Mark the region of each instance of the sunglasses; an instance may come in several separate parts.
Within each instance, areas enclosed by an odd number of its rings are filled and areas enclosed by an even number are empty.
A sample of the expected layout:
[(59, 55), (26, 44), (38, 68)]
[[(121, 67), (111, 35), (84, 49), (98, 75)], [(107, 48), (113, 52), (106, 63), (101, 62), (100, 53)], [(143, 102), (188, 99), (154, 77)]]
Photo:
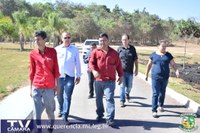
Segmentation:
[(70, 39), (72, 37), (64, 37), (64, 39)]

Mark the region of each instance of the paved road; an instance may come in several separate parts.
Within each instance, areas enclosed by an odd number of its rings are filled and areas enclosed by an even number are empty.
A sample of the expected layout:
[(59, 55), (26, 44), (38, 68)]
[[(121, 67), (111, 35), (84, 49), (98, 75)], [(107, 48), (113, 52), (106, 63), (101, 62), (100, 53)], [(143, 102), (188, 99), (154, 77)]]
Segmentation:
[[(167, 133), (171, 132), (176, 133), (180, 133), (184, 132), (178, 127), (181, 125), (181, 120), (180, 115), (184, 113), (188, 113), (192, 111), (187, 109), (182, 105), (181, 105), (176, 101), (168, 96), (166, 96), (165, 106), (165, 112), (159, 112), (159, 118), (153, 118), (151, 111), (151, 86), (147, 82), (142, 79), (138, 77), (134, 77), (134, 86), (131, 92), (131, 99), (129, 103), (125, 103), (126, 106), (123, 108), (120, 107), (119, 100), (119, 86), (116, 86), (115, 95), (116, 114), (115, 115), (115, 126), (109, 127), (104, 123), (99, 123), (95, 122), (96, 114), (95, 98), (91, 99), (87, 99), (89, 90), (88, 85), (87, 72), (86, 74), (87, 65), (82, 64), (82, 71), (83, 75), (82, 75), (80, 84), (76, 85), (74, 90), (72, 100), (69, 120), (72, 124), (63, 129), (59, 128), (54, 130), (55, 133), (57, 132), (61, 133), (62, 132), (86, 133), (101, 132), (108, 133), (113, 132), (118, 133), (128, 133), (132, 132), (137, 133)], [(200, 127), (200, 118), (196, 118), (196, 122)], [(47, 118), (46, 114), (43, 112), (43, 119)], [(196, 132), (200, 132), (199, 128)], [(55, 119), (60, 120), (60, 117)], [(106, 105), (104, 100), (104, 106)], [(56, 115), (58, 113), (56, 109)]]

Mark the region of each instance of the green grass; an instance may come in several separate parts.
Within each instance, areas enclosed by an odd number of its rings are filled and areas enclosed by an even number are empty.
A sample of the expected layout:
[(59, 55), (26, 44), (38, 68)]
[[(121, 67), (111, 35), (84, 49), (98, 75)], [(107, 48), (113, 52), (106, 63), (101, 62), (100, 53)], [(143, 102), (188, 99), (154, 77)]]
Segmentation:
[(20, 52), (19, 49), (19, 45), (15, 44), (0, 44), (0, 85), (0, 99), (9, 94), (19, 87), (24, 85), (28, 83), (29, 63), (29, 55), (30, 49), (26, 48), (29, 46), (25, 46), (26, 50), (24, 52)]
[(188, 84), (184, 81), (181, 79), (170, 77), (168, 87), (172, 88), (173, 89), (177, 92), (182, 94), (191, 99), (197, 102), (198, 103), (200, 103), (200, 99), (199, 96), (200, 98), (200, 93), (197, 93), (199, 92), (194, 90), (196, 89), (192, 88), (194, 87)]
[[(183, 80), (179, 78), (170, 77), (168, 87), (174, 90), (179, 93), (184, 95), (189, 98), (195, 101), (200, 104), (200, 91), (195, 89), (193, 86), (188, 84)], [(138, 54), (140, 59), (143, 59), (148, 60), (149, 56), (153, 51), (147, 50), (137, 50)], [(194, 55), (194, 54), (192, 55), (187, 55), (186, 63), (192, 64), (195, 63), (199, 63), (200, 57), (198, 55)], [(174, 53), (172, 53), (175, 58), (175, 62), (181, 64), (183, 63), (182, 54)], [(144, 74), (146, 70), (146, 64), (139, 64), (139, 71)], [(149, 76), (151, 75), (150, 73)], [(179, 69), (181, 69), (180, 67)]]

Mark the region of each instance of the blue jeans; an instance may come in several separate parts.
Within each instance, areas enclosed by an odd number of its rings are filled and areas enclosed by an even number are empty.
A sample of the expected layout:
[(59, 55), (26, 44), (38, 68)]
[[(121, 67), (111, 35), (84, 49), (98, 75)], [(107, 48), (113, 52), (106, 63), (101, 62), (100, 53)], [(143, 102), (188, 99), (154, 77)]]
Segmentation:
[(64, 96), (64, 89), (66, 82), (65, 78), (59, 78), (60, 82), (60, 89), (59, 93), (57, 97), (59, 105), (59, 113), (63, 114), (62, 113), (63, 108)]
[(133, 74), (131, 73), (124, 72), (123, 79), (122, 83), (120, 87), (120, 95), (119, 93), (120, 97), (120, 101), (122, 102), (125, 102), (125, 94), (129, 94), (131, 90), (132, 86), (133, 78)]
[(41, 115), (44, 110), (44, 108), (46, 108), (46, 112), (50, 121), (51, 124), (55, 123), (54, 122), (55, 117), (54, 113), (55, 109), (55, 102), (54, 98), (55, 94), (55, 90), (52, 88), (53, 89), (43, 88), (37, 88), (33, 86), (32, 89), (32, 96), (34, 103), (34, 110), (33, 115), (34, 119), (39, 120), (41, 119)]
[(104, 115), (103, 97), (104, 94), (106, 97), (106, 109), (107, 115), (106, 119), (109, 120), (114, 120), (115, 112), (115, 106), (114, 95), (115, 85), (115, 81), (96, 81), (94, 82), (96, 97), (96, 104), (97, 108), (96, 112), (99, 117), (103, 117)]
[(158, 106), (162, 107), (164, 103), (165, 97), (166, 88), (168, 83), (168, 79), (153, 79), (152, 77), (152, 112), (157, 112), (157, 110)]
[(70, 108), (71, 102), (71, 97), (73, 92), (74, 86), (74, 77), (67, 76), (64, 78), (60, 78), (60, 94), (59, 92), (57, 99), (58, 97), (59, 108), (60, 112), (62, 115), (63, 119), (67, 120), (68, 118)]

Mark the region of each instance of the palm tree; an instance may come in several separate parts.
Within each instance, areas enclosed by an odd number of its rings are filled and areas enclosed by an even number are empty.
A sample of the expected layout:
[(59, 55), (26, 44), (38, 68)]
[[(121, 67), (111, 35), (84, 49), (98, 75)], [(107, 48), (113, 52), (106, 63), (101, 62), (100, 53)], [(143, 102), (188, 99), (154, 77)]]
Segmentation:
[(18, 31), (20, 38), (20, 51), (23, 51), (24, 49), (24, 45), (26, 41), (26, 36), (29, 32), (29, 29), (27, 27), (29, 26), (27, 25), (28, 19), (28, 13), (29, 15), (28, 11), (24, 10), (20, 11), (17, 11), (12, 14), (13, 17), (15, 22), (16, 27), (18, 30)]
[(54, 12), (50, 12), (52, 13), (49, 13), (47, 17), (48, 25), (47, 24), (46, 28), (48, 32), (49, 30), (50, 36), (49, 42), (50, 44), (53, 39), (53, 47), (57, 46), (58, 45), (60, 40), (59, 37), (61, 33), (65, 30), (64, 20), (59, 13)]

